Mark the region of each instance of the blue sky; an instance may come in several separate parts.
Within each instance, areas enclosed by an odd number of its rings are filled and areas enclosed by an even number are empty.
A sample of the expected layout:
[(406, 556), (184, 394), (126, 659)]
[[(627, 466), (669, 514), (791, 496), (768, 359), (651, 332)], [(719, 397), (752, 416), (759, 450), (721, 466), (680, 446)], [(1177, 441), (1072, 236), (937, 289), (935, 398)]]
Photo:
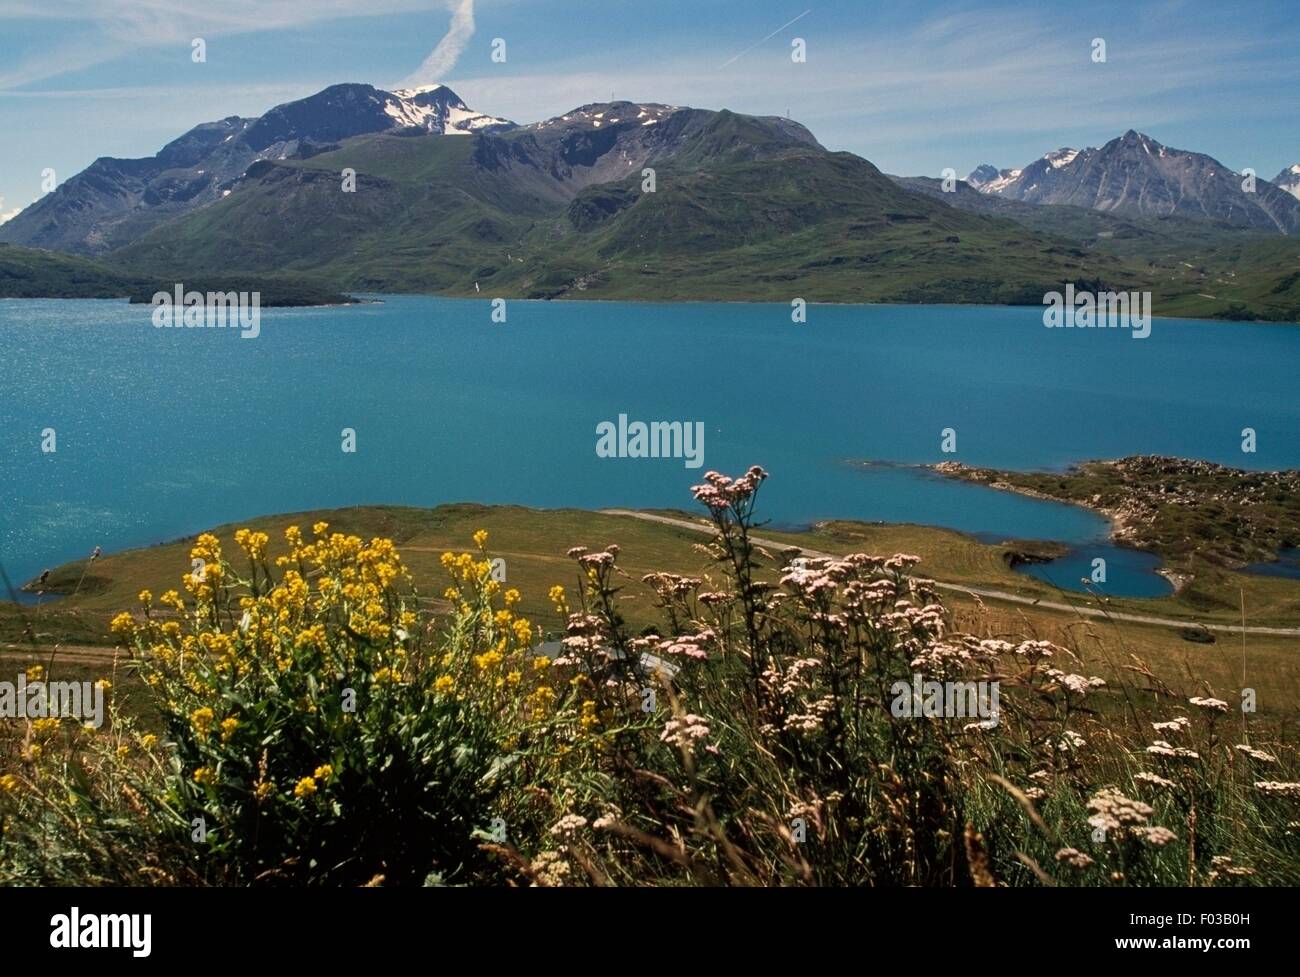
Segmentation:
[[(562, 113), (579, 104), (614, 97), (790, 116), (808, 125), (826, 146), (861, 154), (889, 173), (936, 175), (950, 165), (962, 176), (980, 162), (1019, 167), (1052, 148), (1098, 145), (1132, 127), (1172, 146), (1206, 152), (1236, 170), (1251, 166), (1264, 179), (1300, 159), (1300, 129), (1295, 110), (1300, 84), (1300, 22), (1294, 2), (950, 3), (872, 0), (391, 0), (0, 0), (0, 216), (35, 200), (46, 166), (62, 181), (100, 156), (146, 156), (197, 123), (236, 114), (249, 116), (344, 80), (393, 87), (428, 68), (477, 110), (527, 123)], [(207, 63), (195, 65), (189, 57), (194, 36), (207, 40)], [(1091, 61), (1093, 37), (1106, 39), (1106, 64)], [(507, 62), (490, 61), (492, 40), (506, 39)], [(807, 62), (792, 62), (790, 41), (805, 38)]]

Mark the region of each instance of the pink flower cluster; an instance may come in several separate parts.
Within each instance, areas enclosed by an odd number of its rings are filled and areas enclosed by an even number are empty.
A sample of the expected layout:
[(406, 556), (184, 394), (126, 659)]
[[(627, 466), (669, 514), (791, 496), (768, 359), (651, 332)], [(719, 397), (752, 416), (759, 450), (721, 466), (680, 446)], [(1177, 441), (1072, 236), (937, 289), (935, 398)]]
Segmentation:
[(667, 721), (660, 735), (660, 740), (682, 749), (693, 749), (695, 743), (708, 737), (711, 731), (705, 718), (692, 714), (686, 714), (672, 718)]
[(718, 635), (710, 628), (705, 628), (693, 635), (684, 635), (662, 640), (658, 647), (659, 653), (670, 656), (682, 656), (700, 660), (708, 658), (708, 647), (716, 642)]
[(1154, 809), (1149, 805), (1127, 797), (1114, 787), (1107, 787), (1095, 794), (1089, 801), (1087, 806), (1091, 814), (1086, 821), (1089, 825), (1116, 839), (1126, 837), (1136, 839), (1160, 848), (1176, 839), (1176, 835), (1167, 828), (1148, 824)]
[(693, 486), (691, 490), (696, 500), (713, 510), (723, 510), (736, 507), (751, 499), (761, 484), (769, 475), (760, 466), (752, 466), (743, 476), (734, 480), (715, 471), (710, 471), (705, 474), (706, 484)]

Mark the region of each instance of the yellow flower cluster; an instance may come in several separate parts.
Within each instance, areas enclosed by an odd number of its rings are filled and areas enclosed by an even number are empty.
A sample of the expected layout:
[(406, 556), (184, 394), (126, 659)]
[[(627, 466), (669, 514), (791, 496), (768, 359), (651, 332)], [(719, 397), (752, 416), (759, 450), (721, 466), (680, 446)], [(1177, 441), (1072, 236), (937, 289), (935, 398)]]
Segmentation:
[[(184, 765), (194, 785), (253, 795), (259, 803), (290, 795), (302, 802), (337, 789), (338, 775), (331, 763), (321, 763), (306, 777), (300, 768), (276, 769), (263, 752), (260, 763), (245, 753), (265, 735), (260, 712), (234, 711), (234, 705), (276, 688), (280, 706), (327, 737), (335, 735), (330, 723), (366, 723), (369, 704), (379, 695), (400, 703), (410, 694), (437, 697), (437, 709), (486, 709), (493, 717), (538, 724), (553, 720), (571, 731), (574, 713), (567, 705), (576, 693), (551, 676), (552, 661), (535, 650), (540, 633), (520, 614), (521, 592), (493, 580), (485, 530), (473, 534), (477, 552), (443, 553), (441, 562), (451, 578), (452, 616), (433, 632), (447, 643), (430, 650), (422, 639), (435, 628), (424, 624), (412, 592), (399, 586), (412, 581), (392, 541), (333, 532), (324, 521), (313, 525), (310, 539), (295, 525), (284, 530), (285, 548), (272, 552), (267, 534), (241, 528), (233, 540), (254, 565), (242, 570), (223, 561), (221, 543), (212, 533), (199, 536), (191, 550), (194, 571), (186, 573), (184, 589), (168, 590), (154, 605), (152, 594), (142, 592), (143, 615), (124, 613), (114, 619), (114, 631), (136, 654), (143, 678), (156, 690), (167, 719), (181, 723), (177, 744), (162, 744), (152, 733), (132, 741), (147, 751), (163, 747), (191, 755), (197, 742), (204, 766)], [(581, 706), (579, 724), (584, 732), (601, 724), (593, 697)], [(354, 707), (337, 709), (337, 690), (351, 685)], [(551, 600), (563, 605), (564, 589), (552, 588)], [(178, 611), (161, 620), (152, 605)], [(239, 772), (252, 765), (256, 772), (245, 781)], [(518, 742), (519, 727), (503, 729)]]
[(201, 740), (206, 739), (211, 729), (215, 719), (214, 710), (205, 706), (195, 709), (190, 716), (191, 726), (197, 738)]
[(267, 533), (254, 531), (244, 528), (236, 531), (234, 538), (237, 545), (242, 548), (250, 560), (257, 561), (265, 560), (266, 550), (269, 540)]
[(556, 699), (556, 694), (551, 687), (543, 685), (536, 688), (527, 698), (525, 702), (525, 716), (532, 721), (540, 721), (546, 718), (552, 705)]

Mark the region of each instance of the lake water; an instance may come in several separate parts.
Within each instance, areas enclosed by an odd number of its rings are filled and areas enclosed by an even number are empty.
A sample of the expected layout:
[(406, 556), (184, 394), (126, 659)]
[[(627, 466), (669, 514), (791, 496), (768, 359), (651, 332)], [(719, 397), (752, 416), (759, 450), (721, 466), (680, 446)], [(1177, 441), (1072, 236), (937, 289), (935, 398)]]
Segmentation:
[[(695, 507), (688, 490), (710, 468), (734, 474), (761, 463), (773, 476), (761, 492), (762, 514), (787, 526), (836, 517), (945, 525), (994, 538), (1052, 538), (1074, 546), (1071, 558), (1033, 571), (1076, 589), (1096, 555), (1108, 560), (1106, 593), (1142, 595), (1168, 591), (1152, 557), (1108, 546), (1105, 521), (1090, 512), (936, 478), (909, 468), (853, 465), (863, 459), (913, 464), (953, 459), (976, 465), (1030, 469), (1137, 453), (1177, 454), (1261, 469), (1300, 464), (1300, 398), (1295, 397), (1300, 329), (1252, 324), (1157, 320), (1145, 341), (1120, 330), (1047, 330), (1036, 308), (810, 306), (808, 324), (794, 325), (785, 305), (510, 302), (507, 324), (491, 323), (489, 301), (390, 296), (384, 303), (332, 309), (263, 310), (260, 338), (248, 340), (229, 330), (154, 329), (148, 307), (108, 301), (0, 300), (0, 556), (15, 580), (101, 547), (106, 551), (159, 541), (261, 514), (365, 503), (427, 505), (466, 500), (550, 507)], [(691, 470), (682, 459), (600, 458), (595, 451), (597, 425), (622, 415), (640, 421), (702, 421), (705, 466)], [(1239, 450), (1244, 426), (1258, 432), (1257, 454)], [(356, 430), (357, 452), (340, 451), (342, 428)], [(44, 428), (57, 431), (57, 452), (39, 450)], [(944, 428), (956, 430), (956, 453), (940, 451)]]
[(1277, 560), (1272, 562), (1260, 563), (1253, 564), (1245, 568), (1249, 572), (1255, 573), (1267, 576), (1274, 576), (1300, 580), (1300, 548), (1290, 548), (1279, 551)]

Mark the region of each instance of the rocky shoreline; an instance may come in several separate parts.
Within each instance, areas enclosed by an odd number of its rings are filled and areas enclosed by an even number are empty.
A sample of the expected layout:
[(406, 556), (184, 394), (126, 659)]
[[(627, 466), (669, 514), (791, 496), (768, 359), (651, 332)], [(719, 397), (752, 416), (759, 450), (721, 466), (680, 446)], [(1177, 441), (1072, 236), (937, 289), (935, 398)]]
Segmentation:
[(1116, 544), (1156, 554), (1167, 564), (1158, 570), (1179, 592), (1195, 578), (1195, 566), (1206, 562), (1231, 570), (1273, 559), (1300, 538), (1300, 471), (1247, 471), (1203, 461), (1157, 456), (1132, 456), (1124, 459), (1085, 462), (1062, 472), (1018, 472), (979, 468), (952, 461), (925, 466), (938, 474), (1046, 501), (1078, 505), (1105, 516), (1110, 522), (1109, 538)]

